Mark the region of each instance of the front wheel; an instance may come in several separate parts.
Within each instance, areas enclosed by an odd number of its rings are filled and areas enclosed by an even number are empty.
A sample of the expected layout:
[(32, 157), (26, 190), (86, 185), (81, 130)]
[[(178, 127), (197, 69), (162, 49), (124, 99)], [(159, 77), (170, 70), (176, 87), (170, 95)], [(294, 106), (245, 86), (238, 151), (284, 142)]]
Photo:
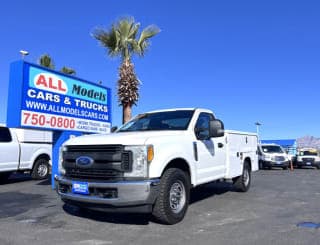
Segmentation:
[(246, 160), (244, 163), (242, 175), (237, 177), (233, 179), (233, 184), (236, 190), (240, 192), (246, 192), (249, 190), (251, 182), (251, 171), (249, 163)]
[(174, 168), (168, 168), (164, 173), (161, 179), (159, 189), (159, 194), (154, 206), (152, 214), (160, 223), (169, 224), (171, 225), (180, 222), (184, 217), (186, 213), (188, 207), (190, 196), (190, 179), (189, 175), (180, 169)]
[(49, 162), (48, 160), (44, 158), (41, 158), (35, 161), (31, 176), (32, 176), (33, 179), (42, 180), (48, 178), (50, 166), (49, 168)]

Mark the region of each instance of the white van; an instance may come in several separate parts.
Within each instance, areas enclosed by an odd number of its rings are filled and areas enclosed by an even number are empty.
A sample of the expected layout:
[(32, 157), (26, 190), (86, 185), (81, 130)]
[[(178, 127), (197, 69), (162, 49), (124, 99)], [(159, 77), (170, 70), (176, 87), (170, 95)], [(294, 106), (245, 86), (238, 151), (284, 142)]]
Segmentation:
[(258, 146), (259, 164), (259, 168), (262, 169), (266, 168), (271, 169), (273, 168), (271, 167), (279, 167), (284, 169), (288, 169), (290, 162), (290, 158), (283, 148), (279, 145), (275, 144), (260, 144)]

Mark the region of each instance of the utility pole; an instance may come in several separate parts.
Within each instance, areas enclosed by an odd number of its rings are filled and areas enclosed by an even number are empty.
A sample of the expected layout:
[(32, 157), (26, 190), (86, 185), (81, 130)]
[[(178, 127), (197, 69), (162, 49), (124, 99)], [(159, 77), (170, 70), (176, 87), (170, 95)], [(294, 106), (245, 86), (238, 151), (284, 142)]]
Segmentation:
[(258, 143), (262, 143), (261, 142), (259, 134), (259, 128), (262, 124), (259, 122), (255, 122), (256, 127), (256, 131), (258, 138)]

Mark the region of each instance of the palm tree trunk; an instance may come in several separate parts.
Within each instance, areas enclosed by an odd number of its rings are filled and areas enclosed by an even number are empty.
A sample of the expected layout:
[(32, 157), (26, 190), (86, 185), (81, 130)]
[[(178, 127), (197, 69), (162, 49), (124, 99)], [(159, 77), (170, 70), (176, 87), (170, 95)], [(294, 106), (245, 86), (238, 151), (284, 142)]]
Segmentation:
[(131, 111), (132, 113), (131, 107), (133, 107), (129, 104), (125, 104), (127, 105), (123, 105), (123, 124), (129, 121), (130, 120), (132, 115), (130, 114), (132, 114)]

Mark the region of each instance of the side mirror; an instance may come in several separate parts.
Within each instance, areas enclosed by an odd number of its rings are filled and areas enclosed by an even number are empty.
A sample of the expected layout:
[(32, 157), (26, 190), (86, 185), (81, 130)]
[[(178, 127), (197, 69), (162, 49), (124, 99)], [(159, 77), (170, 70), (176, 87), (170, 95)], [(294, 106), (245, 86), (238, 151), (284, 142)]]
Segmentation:
[(113, 126), (111, 129), (111, 133), (113, 133), (119, 128), (117, 126)]
[(220, 137), (224, 136), (224, 125), (222, 121), (218, 119), (217, 119), (210, 121), (210, 129), (209, 131), (210, 137)]

